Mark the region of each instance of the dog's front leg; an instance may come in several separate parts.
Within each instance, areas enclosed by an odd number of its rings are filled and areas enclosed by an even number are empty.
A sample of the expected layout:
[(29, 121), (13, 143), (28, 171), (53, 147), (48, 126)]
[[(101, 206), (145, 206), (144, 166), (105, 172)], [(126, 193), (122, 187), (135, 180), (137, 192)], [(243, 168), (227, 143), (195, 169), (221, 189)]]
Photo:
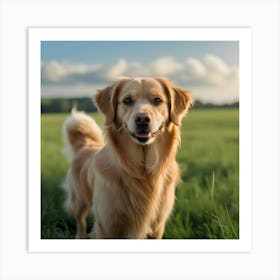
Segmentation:
[(164, 234), (166, 223), (167, 220), (170, 215), (173, 208), (175, 197), (175, 185), (176, 184), (172, 183), (167, 186), (164, 189), (160, 206), (157, 219), (156, 220), (153, 224), (152, 227), (152, 233), (148, 235), (149, 240), (150, 239), (162, 239), (162, 238)]

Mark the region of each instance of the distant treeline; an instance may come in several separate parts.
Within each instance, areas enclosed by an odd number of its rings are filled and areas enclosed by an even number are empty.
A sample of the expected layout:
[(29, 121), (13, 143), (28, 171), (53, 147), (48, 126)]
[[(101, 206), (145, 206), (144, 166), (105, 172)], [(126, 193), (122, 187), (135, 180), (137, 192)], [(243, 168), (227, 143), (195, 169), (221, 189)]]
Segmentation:
[(218, 104), (208, 103), (204, 103), (198, 100), (195, 100), (195, 103), (193, 107), (194, 109), (198, 108), (196, 109), (203, 108), (239, 108), (239, 102), (236, 102), (224, 104)]
[(67, 99), (59, 98), (54, 98), (52, 99), (42, 99), (41, 102), (41, 113), (66, 113), (70, 112), (73, 106), (75, 105), (78, 109), (79, 110), (87, 112), (96, 112), (97, 110), (93, 103), (92, 99), (90, 98), (71, 98)]
[[(96, 112), (97, 110), (93, 103), (91, 98), (74, 98), (66, 99), (58, 98), (55, 98), (51, 99), (42, 99), (41, 102), (41, 113), (66, 113), (70, 112), (73, 106), (77, 106), (78, 110), (84, 111), (87, 112)], [(224, 104), (220, 105), (209, 103), (204, 103), (196, 99), (193, 109), (208, 108), (239, 108), (239, 102), (237, 102), (229, 104)]]

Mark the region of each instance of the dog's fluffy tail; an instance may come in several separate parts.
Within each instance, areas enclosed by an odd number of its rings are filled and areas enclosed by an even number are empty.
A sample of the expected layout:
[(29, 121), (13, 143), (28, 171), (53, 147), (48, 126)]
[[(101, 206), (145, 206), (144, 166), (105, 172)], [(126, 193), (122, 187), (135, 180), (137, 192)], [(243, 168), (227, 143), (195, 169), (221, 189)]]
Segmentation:
[(64, 155), (71, 161), (75, 153), (79, 150), (84, 147), (91, 147), (97, 150), (101, 149), (104, 145), (104, 141), (102, 132), (100, 128), (96, 123), (90, 116), (83, 112), (76, 110), (76, 107), (73, 107), (71, 114), (64, 123), (63, 128), (63, 133), (66, 145), (63, 151)]

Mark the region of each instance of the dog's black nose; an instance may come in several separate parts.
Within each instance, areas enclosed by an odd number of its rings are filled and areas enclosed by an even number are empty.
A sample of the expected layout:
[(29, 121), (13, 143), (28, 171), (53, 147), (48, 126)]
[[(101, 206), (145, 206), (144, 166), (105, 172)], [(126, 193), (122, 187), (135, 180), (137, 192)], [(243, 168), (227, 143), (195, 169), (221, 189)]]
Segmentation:
[(135, 118), (135, 121), (136, 125), (140, 126), (143, 125), (148, 125), (150, 122), (150, 117), (145, 113), (138, 113)]

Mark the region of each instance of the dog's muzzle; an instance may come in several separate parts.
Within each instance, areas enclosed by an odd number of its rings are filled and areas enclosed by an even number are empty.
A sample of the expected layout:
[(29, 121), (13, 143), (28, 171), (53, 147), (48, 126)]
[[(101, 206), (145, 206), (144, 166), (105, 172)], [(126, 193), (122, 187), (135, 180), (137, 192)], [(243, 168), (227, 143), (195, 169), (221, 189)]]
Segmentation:
[(163, 124), (161, 125), (157, 131), (151, 132), (149, 128), (141, 128), (139, 131), (133, 132), (130, 131), (126, 123), (122, 123), (124, 124), (118, 129), (120, 130), (124, 127), (126, 128), (129, 133), (132, 137), (133, 138), (139, 143), (143, 144), (147, 144), (151, 138), (156, 136), (161, 130), (163, 126)]
[(150, 128), (150, 122), (151, 120), (149, 116), (145, 113), (138, 113), (135, 117), (134, 121), (135, 123), (135, 131), (133, 132), (129, 129), (127, 124), (125, 121), (117, 130), (117, 132), (121, 131), (125, 127), (133, 139), (135, 139), (137, 143), (142, 144), (148, 144), (149, 140), (154, 137), (159, 133), (160, 133), (164, 125), (164, 123), (161, 124), (157, 130), (152, 132)]
[(142, 143), (146, 143), (152, 136), (152, 134), (150, 130), (150, 122), (151, 120), (149, 116), (145, 113), (138, 113), (135, 117), (135, 132), (131, 134), (137, 140)]

